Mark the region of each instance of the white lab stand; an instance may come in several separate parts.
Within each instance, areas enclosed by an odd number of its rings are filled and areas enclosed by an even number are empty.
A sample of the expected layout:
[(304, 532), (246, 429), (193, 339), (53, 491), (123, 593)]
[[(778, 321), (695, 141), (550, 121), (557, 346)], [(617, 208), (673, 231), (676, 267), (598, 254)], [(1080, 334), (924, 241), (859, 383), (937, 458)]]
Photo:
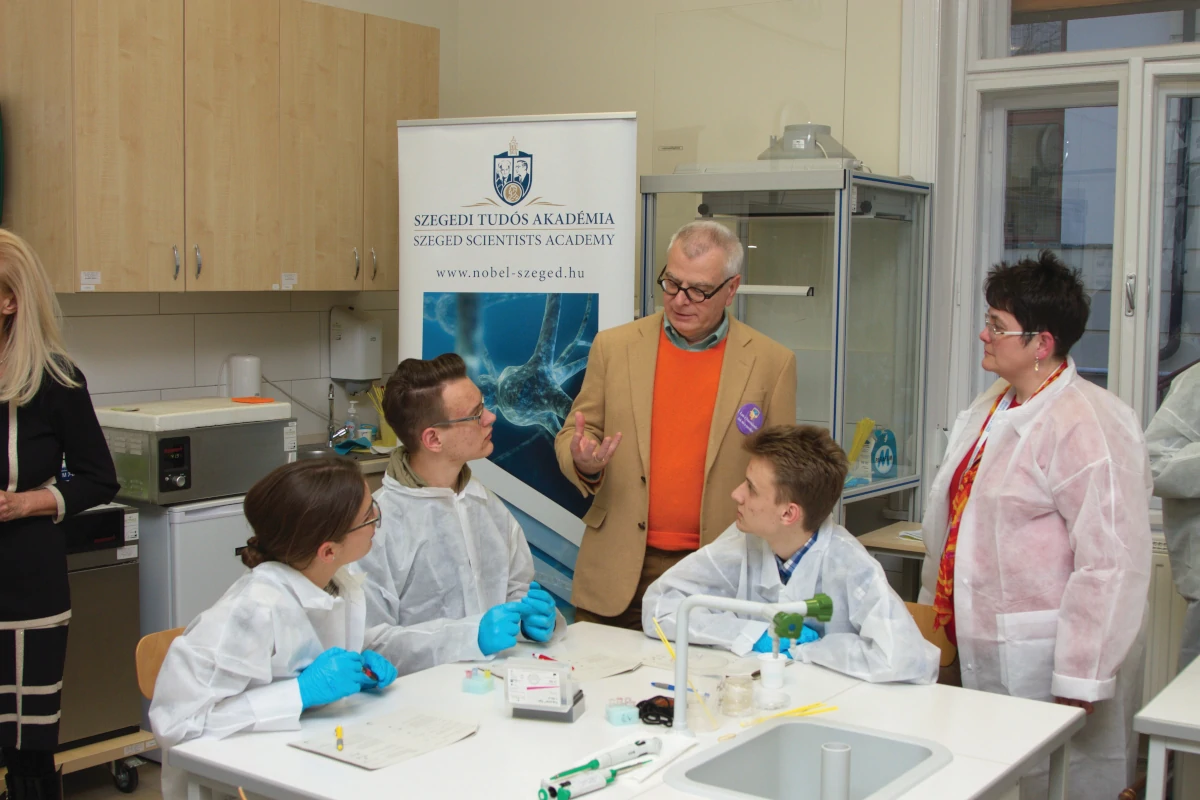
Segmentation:
[(1134, 718), (1134, 731), (1149, 735), (1148, 766), (1146, 792), (1146, 800), (1159, 800), (1164, 797), (1167, 751), (1172, 750), (1200, 754), (1200, 659), (1196, 659), (1143, 708)]
[[(608, 697), (646, 698), (660, 692), (649, 683), (672, 680), (669, 671), (644, 667), (629, 673), (583, 684), (589, 711), (573, 724), (513, 719), (503, 706), (502, 691), (476, 696), (459, 691), (465, 666), (452, 663), (403, 677), (380, 696), (360, 695), (304, 715), (301, 731), (243, 734), (220, 740), (202, 739), (186, 743), (169, 752), (169, 763), (188, 772), (190, 800), (237, 794), (237, 787), (266, 798), (323, 798), (408, 797), (534, 798), (541, 779), (579, 763), (582, 757), (614, 746), (632, 734), (669, 735), (669, 729), (655, 726), (611, 727), (602, 712)], [(1052, 752), (1066, 745), (1085, 720), (1081, 709), (941, 686), (871, 685), (816, 666), (799, 664), (786, 669), (786, 687), (797, 705), (823, 701), (839, 707), (826, 717), (883, 731), (903, 732), (942, 743), (955, 757), (950, 764), (902, 796), (906, 798), (1007, 798), (1020, 777), (1038, 767)], [(381, 716), (403, 708), (414, 708), (479, 722), (479, 733), (448, 747), (372, 773), (287, 746), (288, 742)], [(572, 651), (657, 655), (662, 644), (635, 632), (579, 622), (551, 652), (562, 656)], [(642, 784), (624, 776), (598, 796), (606, 800), (682, 800), (693, 796), (661, 783), (668, 766)], [(742, 732), (737, 720), (718, 716), (721, 729), (698, 735), (700, 749), (714, 745), (719, 735)], [(716, 680), (693, 676), (700, 691), (715, 692)], [(522, 644), (516, 650), (523, 656), (535, 648)]]

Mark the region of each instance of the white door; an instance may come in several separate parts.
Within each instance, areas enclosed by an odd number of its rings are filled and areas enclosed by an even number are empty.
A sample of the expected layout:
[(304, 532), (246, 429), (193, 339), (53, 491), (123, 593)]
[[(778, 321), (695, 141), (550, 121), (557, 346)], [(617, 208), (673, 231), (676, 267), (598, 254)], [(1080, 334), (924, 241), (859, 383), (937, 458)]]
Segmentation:
[(171, 509), (170, 520), (172, 588), (170, 627), (186, 626), (201, 612), (212, 606), (237, 579), (247, 571), (237, 551), (245, 545), (252, 532), (243, 514), (243, 496), (191, 504)]

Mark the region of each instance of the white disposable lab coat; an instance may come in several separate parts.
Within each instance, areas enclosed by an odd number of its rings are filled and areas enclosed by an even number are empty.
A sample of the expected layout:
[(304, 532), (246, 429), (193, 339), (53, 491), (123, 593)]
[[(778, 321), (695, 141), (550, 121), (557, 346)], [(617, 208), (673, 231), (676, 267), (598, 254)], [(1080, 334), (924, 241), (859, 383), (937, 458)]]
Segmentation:
[(1187, 601), (1179, 664), (1180, 671), (1200, 654), (1200, 365), (1191, 367), (1173, 380), (1170, 391), (1146, 431), (1146, 439), (1154, 481), (1154, 493), (1162, 498), (1163, 524), (1175, 586)]
[[(1046, 701), (1058, 696), (1096, 702), (1096, 711), (1072, 741), (1071, 798), (1115, 797), (1132, 780), (1136, 754), (1131, 718), (1139, 706), (1151, 551), (1148, 505), (1151, 483), (1144, 437), (1132, 410), (1110, 393), (1080, 378), (1071, 359), (1062, 375), (1024, 405), (996, 413), (958, 534), (954, 580), (955, 620), (963, 687)], [(947, 536), (950, 483), (959, 464), (974, 446), (988, 412), (1008, 384), (1000, 380), (957, 417), (942, 464), (930, 488), (922, 529), (926, 553), (922, 573), (921, 603), (933, 602), (940, 560)], [(1022, 781), (1022, 797), (1044, 797), (1044, 775)]]
[(265, 562), (235, 582), (212, 608), (200, 614), (171, 645), (157, 678), (149, 715), (156, 738), (166, 754), (162, 775), (164, 800), (182, 800), (187, 794), (182, 772), (169, 767), (169, 748), (199, 736), (222, 738), (240, 731), (298, 730), (302, 706), (297, 676), (327, 648), (338, 647), (357, 652), (373, 648), (387, 632), (385, 625), (365, 630), (364, 576), (355, 564), (341, 568), (335, 577), (339, 592), (335, 598), (297, 571), (279, 562)]
[[(473, 478), (457, 493), (447, 488), (410, 488), (388, 475), (374, 495), (382, 514), (382, 524), (374, 538), (370, 553), (359, 562), (368, 578), (365, 586), (368, 624), (398, 626), (389, 631), (387, 643), (380, 650), (403, 675), (444, 663), (485, 659), (477, 644), (479, 622), (483, 614), (495, 605), (524, 598), (534, 577), (533, 558), (521, 527), (502, 501)], [(556, 637), (565, 629), (565, 620), (557, 613)]]
[[(817, 664), (868, 682), (934, 683), (938, 677), (940, 650), (923, 638), (910, 613), (889, 585), (882, 567), (852, 535), (829, 519), (821, 526), (810, 550), (801, 558), (786, 586), (781, 581), (775, 556), (765, 540), (731, 526), (712, 543), (687, 556), (648, 588), (643, 600), (643, 627), (648, 636), (656, 636), (653, 620), (657, 618), (668, 638), (675, 639), (678, 607), (689, 595), (706, 594), (767, 603), (801, 601), (823, 592), (832, 598), (834, 616), (826, 624), (810, 618), (805, 622), (823, 635), (819, 641), (793, 646), (791, 653), (797, 661)], [(706, 608), (695, 608), (689, 616), (689, 641), (726, 647), (739, 656), (746, 655), (768, 627), (768, 622)]]

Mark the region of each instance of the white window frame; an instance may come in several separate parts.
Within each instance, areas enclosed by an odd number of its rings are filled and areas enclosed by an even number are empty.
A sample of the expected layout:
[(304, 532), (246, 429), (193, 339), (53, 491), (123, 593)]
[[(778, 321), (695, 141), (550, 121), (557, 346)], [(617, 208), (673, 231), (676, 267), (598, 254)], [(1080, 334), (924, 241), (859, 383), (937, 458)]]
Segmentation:
[[(942, 456), (947, 428), (972, 399), (973, 348), (979, 325), (976, 307), (982, 287), (981, 244), (975, 239), (979, 223), (983, 112), (989, 103), (1008, 95), (1031, 96), (1040, 91), (1073, 90), (1096, 82), (1117, 86), (1119, 126), (1117, 206), (1114, 210), (1113, 299), (1110, 332), (1110, 387), (1146, 421), (1153, 407), (1156, 372), (1149, 365), (1151, 348), (1157, 347), (1161, 245), (1162, 157), (1155, 150), (1166, 117), (1160, 98), (1179, 80), (1200, 80), (1200, 42), (1146, 47), (983, 59), (981, 19), (984, 8), (1007, 23), (1011, 0), (903, 0), (900, 172), (934, 183), (931, 306), (925, 428), (927, 438), (925, 474), (934, 475)], [(1133, 314), (1126, 315), (1123, 281), (1126, 275), (1135, 275)], [(996, 29), (1007, 51), (1008, 25)], [(1151, 511), (1152, 523), (1160, 524), (1160, 511)], [(1061, 105), (1078, 105), (1073, 97)]]
[[(1009, 21), (1011, 17), (1011, 0), (966, 0), (967, 73), (990, 73), (1041, 69), (1068, 66), (1105, 65), (1126, 65), (1134, 58), (1152, 58), (1156, 60), (1176, 60), (1200, 57), (1200, 42), (1182, 43), (1130, 48), (1078, 51), (1020, 56), (985, 57), (983, 43), (985, 31), (993, 38), (992, 45), (996, 52), (1007, 52), (1009, 45)], [(990, 24), (983, 23), (986, 14)]]
[(954, 306), (950, 352), (949, 409), (964, 409), (987, 383), (979, 363), (978, 334), (983, 311), (982, 288), (988, 266), (1002, 259), (1003, 245), (995, 240), (1004, 200), (1005, 174), (1004, 141), (1006, 113), (1016, 109), (1117, 104), (1118, 112), (1117, 173), (1113, 239), (1113, 307), (1110, 317), (1109, 388), (1122, 397), (1121, 365), (1130, 361), (1121, 348), (1112, 346), (1124, 325), (1116, 299), (1120, 271), (1117, 265), (1125, 263), (1124, 189), (1126, 184), (1126, 109), (1128, 102), (1128, 66), (1101, 65), (1064, 67), (967, 76), (963, 101), (962, 132), (963, 155), (956, 193), (958, 200), (958, 228), (956, 232)]
[(1136, 259), (1145, 266), (1145, 292), (1136, 297), (1131, 349), (1141, 357), (1144, 368), (1134, 370), (1134, 407), (1145, 426), (1156, 409), (1157, 361), (1158, 330), (1161, 318), (1161, 262), (1163, 239), (1162, 214), (1165, 184), (1165, 153), (1159, 149), (1165, 133), (1166, 119), (1166, 102), (1171, 96), (1200, 95), (1200, 60), (1178, 61), (1147, 62), (1143, 67), (1139, 90), (1139, 106), (1144, 109), (1138, 129), (1139, 149), (1130, 151), (1140, 153), (1138, 168), (1143, 178), (1140, 186), (1143, 199), (1138, 205), (1135, 224), (1138, 238), (1144, 244)]

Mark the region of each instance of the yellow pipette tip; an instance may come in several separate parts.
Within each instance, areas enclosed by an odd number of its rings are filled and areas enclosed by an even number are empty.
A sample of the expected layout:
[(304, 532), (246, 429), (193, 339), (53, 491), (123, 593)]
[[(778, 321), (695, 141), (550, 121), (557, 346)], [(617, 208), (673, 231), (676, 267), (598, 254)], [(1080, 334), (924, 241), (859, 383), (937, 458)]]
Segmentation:
[[(688, 678), (687, 685), (692, 689), (702, 709), (714, 727), (719, 727), (715, 717), (708, 708), (701, 694)], [(661, 627), (656, 617), (652, 619), (657, 633), (668, 653), (673, 661), (677, 658), (674, 650)]]

